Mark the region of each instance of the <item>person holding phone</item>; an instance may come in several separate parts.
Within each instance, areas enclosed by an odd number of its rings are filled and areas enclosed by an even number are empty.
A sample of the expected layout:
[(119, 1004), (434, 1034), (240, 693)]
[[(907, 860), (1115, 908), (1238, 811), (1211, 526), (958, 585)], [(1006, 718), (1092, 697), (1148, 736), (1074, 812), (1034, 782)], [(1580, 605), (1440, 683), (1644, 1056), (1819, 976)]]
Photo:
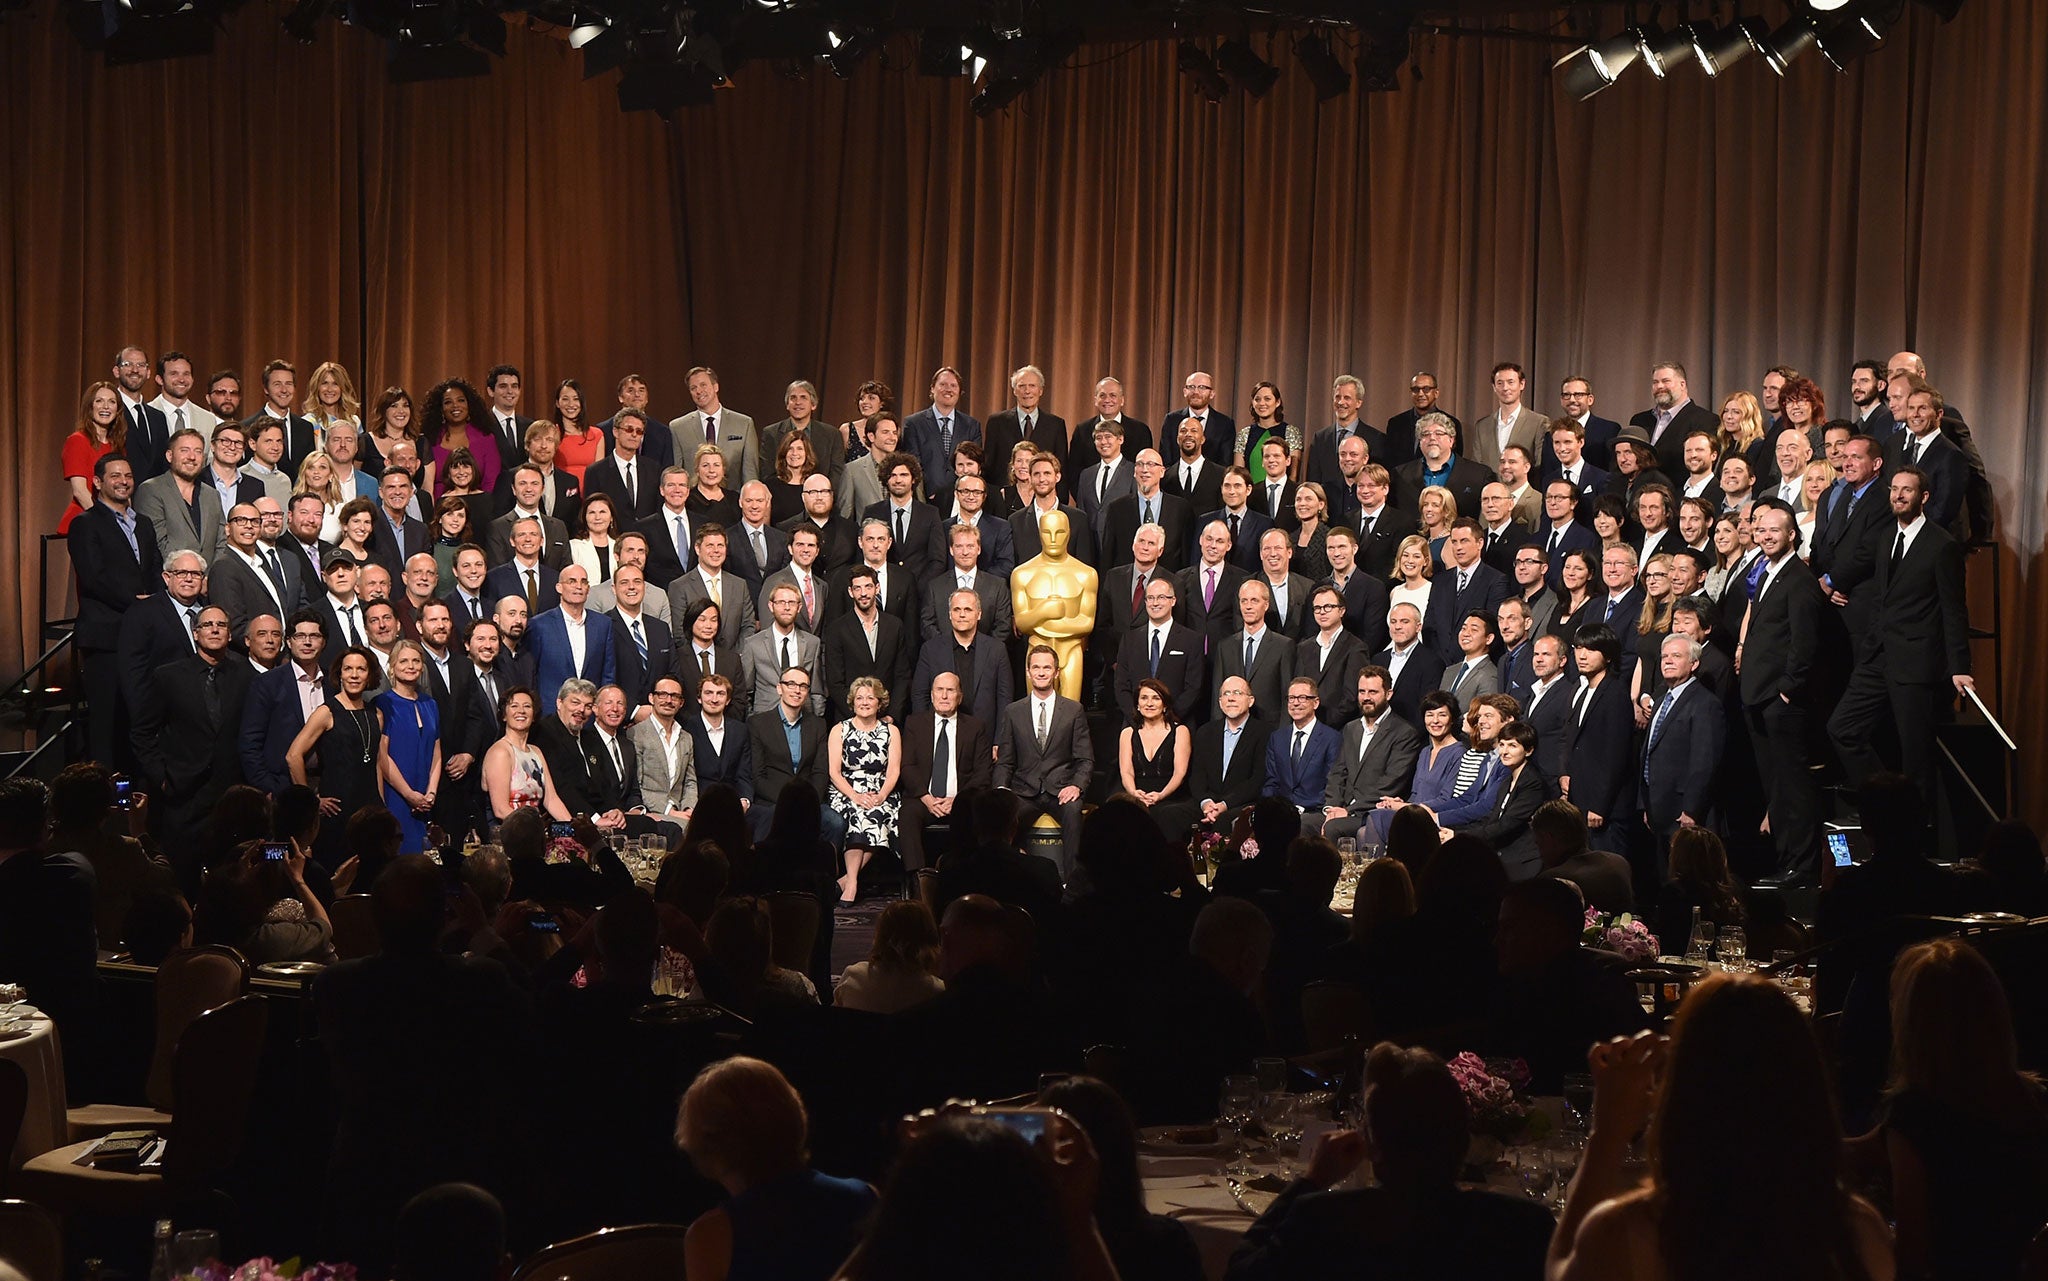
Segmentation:
[(308, 852), (294, 840), (247, 842), (239, 849), (236, 861), (209, 877), (195, 913), (195, 938), (204, 943), (223, 943), (237, 948), (251, 964), (300, 960), (335, 961), (331, 923), (317, 896), (309, 888), (304, 877)]

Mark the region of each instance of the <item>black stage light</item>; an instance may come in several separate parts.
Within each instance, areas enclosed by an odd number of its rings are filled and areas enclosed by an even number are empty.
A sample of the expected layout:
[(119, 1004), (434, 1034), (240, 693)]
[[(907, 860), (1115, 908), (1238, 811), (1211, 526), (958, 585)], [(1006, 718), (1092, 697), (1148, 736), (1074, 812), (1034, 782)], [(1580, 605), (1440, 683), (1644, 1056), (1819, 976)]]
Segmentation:
[(1582, 47), (1558, 60), (1554, 65), (1566, 90), (1575, 100), (1584, 101), (1614, 84), (1626, 69), (1641, 56), (1638, 29), (1630, 28), (1616, 35)]
[(1356, 64), (1357, 77), (1365, 92), (1391, 92), (1399, 89), (1398, 73), (1401, 67), (1411, 60), (1413, 13), (1394, 13), (1378, 16), (1361, 27), (1362, 46)]
[(1876, 49), (1883, 43), (1885, 27), (1868, 2), (1858, 5), (1817, 36), (1816, 45), (1823, 56), (1837, 71), (1846, 72), (1850, 63)]
[(1764, 54), (1773, 71), (1782, 76), (1786, 74), (1790, 63), (1817, 44), (1817, 23), (1811, 14), (1798, 14), (1782, 25), (1767, 38)]
[(850, 77), (856, 67), (883, 42), (874, 29), (862, 27), (843, 31), (836, 28), (827, 31), (827, 41), (831, 50), (823, 57), (834, 76), (843, 79)]
[(1230, 87), (1207, 54), (1190, 40), (1182, 40), (1178, 45), (1177, 62), (1179, 70), (1190, 78), (1204, 98), (1213, 103), (1220, 103), (1228, 95)]
[(1769, 29), (1760, 17), (1743, 17), (1718, 30), (1702, 26), (1694, 41), (1693, 52), (1703, 71), (1710, 77), (1717, 77), (1737, 62), (1753, 53), (1763, 52)]
[(1351, 88), (1352, 76), (1338, 63), (1327, 42), (1319, 34), (1312, 33), (1302, 36), (1295, 44), (1296, 57), (1312, 84), (1318, 101), (1327, 101), (1343, 94)]
[(966, 46), (961, 31), (941, 28), (927, 28), (918, 34), (917, 71), (920, 76), (944, 78), (958, 77), (966, 74), (973, 52)]
[(287, 33), (299, 42), (309, 44), (317, 38), (318, 22), (329, 13), (330, 0), (296, 0), (292, 8), (282, 19), (282, 24)]
[(1270, 91), (1281, 74), (1278, 69), (1261, 58), (1243, 40), (1229, 40), (1219, 47), (1216, 60), (1220, 72), (1230, 83), (1252, 98), (1261, 98)]

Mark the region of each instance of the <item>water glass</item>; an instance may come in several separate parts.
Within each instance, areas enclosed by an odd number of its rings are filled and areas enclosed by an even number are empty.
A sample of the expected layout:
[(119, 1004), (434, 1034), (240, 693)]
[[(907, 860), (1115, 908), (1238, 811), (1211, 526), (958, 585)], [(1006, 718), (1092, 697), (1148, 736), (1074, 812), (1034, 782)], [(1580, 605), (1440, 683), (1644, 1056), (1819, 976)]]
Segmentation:
[(1691, 962), (1703, 964), (1712, 959), (1715, 936), (1715, 927), (1712, 922), (1701, 921), (1693, 931), (1688, 943), (1686, 959)]
[(1588, 1130), (1594, 1098), (1594, 1077), (1589, 1073), (1568, 1073), (1562, 1077), (1563, 1095), (1566, 1106), (1567, 1127), (1570, 1132), (1582, 1134)]
[(174, 1238), (171, 1250), (171, 1263), (174, 1276), (187, 1276), (200, 1270), (205, 1264), (219, 1260), (220, 1238), (218, 1231), (207, 1229), (192, 1229), (178, 1232)]
[(1720, 929), (1716, 942), (1718, 955), (1722, 965), (1729, 970), (1745, 970), (1747, 959), (1747, 942), (1744, 930), (1737, 926), (1727, 926)]
[(1247, 1177), (1251, 1169), (1244, 1142), (1244, 1129), (1257, 1115), (1260, 1097), (1257, 1077), (1252, 1074), (1232, 1074), (1224, 1078), (1220, 1094), (1218, 1119), (1221, 1124), (1231, 1127), (1234, 1132), (1233, 1154), (1225, 1172), (1235, 1177)]
[(1285, 1058), (1277, 1057), (1254, 1058), (1253, 1069), (1259, 1091), (1268, 1094), (1286, 1092), (1288, 1083), (1288, 1065)]

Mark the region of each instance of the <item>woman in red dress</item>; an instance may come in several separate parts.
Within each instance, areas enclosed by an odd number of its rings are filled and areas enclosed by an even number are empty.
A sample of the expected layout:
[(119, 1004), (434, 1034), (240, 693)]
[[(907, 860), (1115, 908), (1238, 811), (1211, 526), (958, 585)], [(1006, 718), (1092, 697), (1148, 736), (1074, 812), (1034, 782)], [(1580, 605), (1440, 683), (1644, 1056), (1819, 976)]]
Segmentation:
[(62, 451), (63, 472), (69, 484), (70, 501), (60, 520), (56, 533), (66, 534), (73, 519), (97, 500), (94, 479), (96, 462), (105, 454), (121, 452), (125, 446), (125, 418), (121, 411), (118, 391), (112, 382), (98, 381), (89, 386), (82, 397), (76, 428), (66, 439)]

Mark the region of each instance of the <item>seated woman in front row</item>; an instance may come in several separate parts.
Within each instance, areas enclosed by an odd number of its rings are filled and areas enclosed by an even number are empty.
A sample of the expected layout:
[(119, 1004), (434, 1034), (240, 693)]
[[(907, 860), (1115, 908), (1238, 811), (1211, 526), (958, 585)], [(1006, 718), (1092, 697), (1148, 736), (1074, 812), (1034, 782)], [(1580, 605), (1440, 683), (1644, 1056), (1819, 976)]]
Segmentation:
[(1529, 723), (1515, 719), (1503, 727), (1496, 739), (1495, 751), (1500, 763), (1492, 808), (1469, 820), (1440, 829), (1444, 840), (1456, 834), (1472, 835), (1486, 841), (1500, 857), (1510, 881), (1529, 880), (1541, 870), (1541, 861), (1530, 821), (1547, 799), (1547, 786), (1533, 759), (1538, 735)]
[(1428, 742), (1417, 763), (1408, 798), (1382, 797), (1360, 832), (1360, 841), (1374, 845), (1385, 845), (1393, 815), (1407, 804), (1418, 804), (1434, 811), (1446, 803), (1453, 793), (1459, 768), (1468, 750), (1456, 732), (1458, 700), (1446, 690), (1432, 688), (1419, 702), (1420, 721)]
[(519, 808), (540, 808), (556, 821), (568, 822), (572, 816), (557, 793), (544, 756), (529, 743), (529, 734), (537, 718), (537, 701), (532, 691), (516, 686), (504, 695), (502, 703), (505, 732), (485, 753), (483, 778), (494, 822), (502, 822)]

